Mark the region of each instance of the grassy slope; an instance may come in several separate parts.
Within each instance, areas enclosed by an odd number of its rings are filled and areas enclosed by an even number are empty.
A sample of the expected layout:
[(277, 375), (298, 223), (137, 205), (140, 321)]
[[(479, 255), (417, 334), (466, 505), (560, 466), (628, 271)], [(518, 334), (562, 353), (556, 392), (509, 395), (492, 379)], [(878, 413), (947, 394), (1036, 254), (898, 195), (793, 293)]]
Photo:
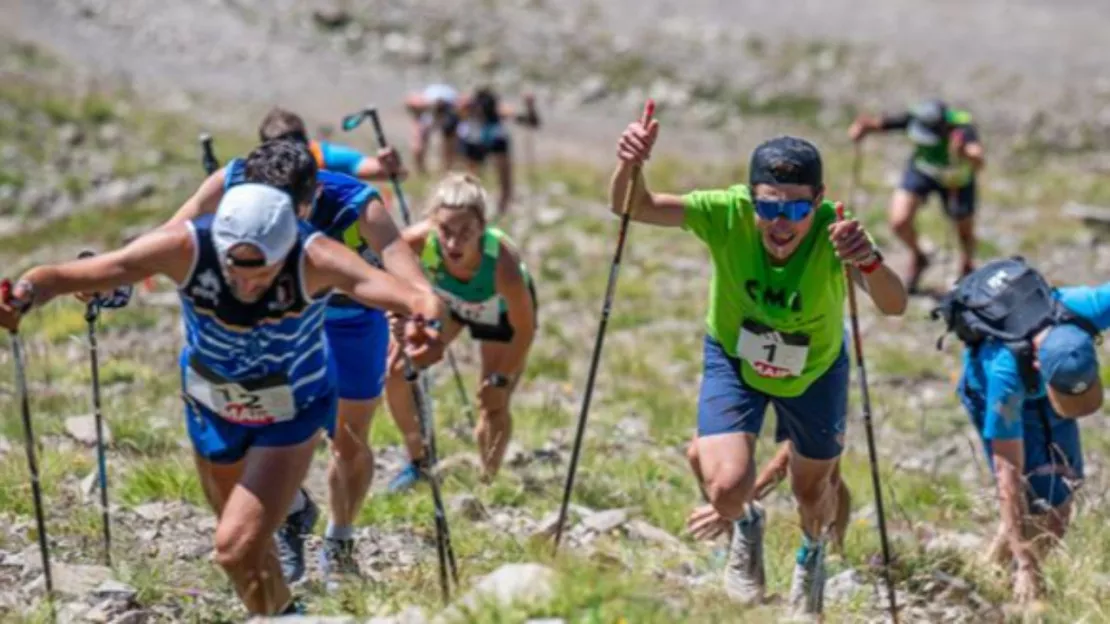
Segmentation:
[[(679, 536), (697, 491), (680, 452), (692, 430), (699, 370), (700, 326), (708, 278), (705, 253), (689, 236), (637, 227), (632, 232), (610, 326), (574, 501), (592, 508), (635, 507), (646, 521)], [(949, 385), (955, 357), (930, 351), (934, 329), (925, 327), (923, 303), (902, 320), (874, 319), (864, 310), (888, 514), (898, 549), (900, 590), (924, 593), (930, 570), (942, 569), (966, 578), (990, 601), (1001, 602), (1006, 596), (1005, 578), (975, 562), (973, 552), (926, 553), (922, 548), (927, 530), (962, 530), (989, 536), (996, 516), (985, 475), (964, 464), (933, 474), (896, 467), (908, 452), (971, 437)], [(617, 224), (602, 208), (605, 173), (568, 162), (546, 164), (538, 174), (541, 203), (563, 213), (548, 226), (513, 220), (507, 226), (521, 244), (538, 278), (543, 323), (515, 414), (516, 443), (528, 450), (560, 438), (565, 453), (573, 428)], [(552, 562), (548, 549), (517, 539), (486, 522), (471, 522), (454, 513), (451, 520), (464, 585), (504, 562), (540, 560), (558, 568), (560, 581), (554, 601), (503, 612), (474, 613), (473, 621), (522, 621), (527, 616), (562, 616), (574, 622), (768, 621), (777, 607), (742, 612), (728, 604), (715, 581), (692, 590), (675, 580), (677, 571), (712, 571), (711, 547), (683, 540), (689, 554), (670, 554), (618, 534), (599, 538), (590, 557), (568, 547)], [(187, 451), (176, 393), (176, 310), (137, 305), (103, 319), (105, 411), (116, 439), (111, 461), (112, 496), (122, 522), (142, 527), (127, 510), (154, 500), (184, 500), (200, 506), (202, 499)], [(79, 502), (76, 483), (96, 466), (92, 451), (64, 446), (59, 440), (64, 417), (88, 412), (88, 378), (79, 305), (62, 301), (34, 315), (24, 327), (36, 433), (45, 446), (41, 459), (55, 558), (93, 564), (99, 555), (99, 519), (93, 506)], [(419, 540), (417, 563), (378, 570), (381, 583), (352, 589), (338, 597), (308, 596), (314, 613), (387, 613), (413, 603), (434, 610), (438, 602), (430, 499), (424, 491), (401, 497), (376, 496), (363, 510), (359, 523)], [(142, 604), (175, 604), (187, 621), (241, 618), (224, 577), (202, 557), (180, 559), (154, 553), (138, 531), (116, 531), (119, 576), (138, 587)], [(1082, 512), (1066, 545), (1048, 564), (1051, 621), (1103, 620), (1110, 547), (1103, 524), (1105, 481), (1096, 477), (1081, 502)], [(84, 214), (0, 239), (0, 261), (19, 267), (24, 252), (65, 239), (100, 245), (117, 243), (121, 226), (155, 223), (179, 198), (159, 196), (149, 203), (92, 215)], [(447, 495), (473, 491), (489, 509), (540, 517), (556, 509), (565, 463), (508, 471), (493, 485), (481, 486), (471, 472), (454, 472), (446, 480)], [(29, 486), (15, 401), (5, 380), (0, 430), (14, 448), (0, 457), (0, 519), (29, 528), (0, 535), (0, 549), (17, 552), (33, 543)], [(786, 594), (798, 532), (785, 488), (774, 499), (766, 546), (770, 591)], [(72, 104), (57, 91), (30, 84), (4, 84), (0, 97), (30, 109), (59, 108), (70, 122), (95, 124), (105, 105)], [(193, 158), (191, 126), (151, 115), (128, 115), (128, 128), (185, 160)], [(853, 389), (851, 439), (843, 470), (854, 494), (856, 512), (870, 508), (871, 492), (857, 398)], [(657, 188), (680, 188), (735, 180), (740, 172), (659, 160), (648, 171)], [(849, 566), (863, 569), (879, 548), (871, 522), (863, 513), (850, 532), (845, 555), (830, 562), (830, 576)], [(1057, 180), (1050, 172), (1011, 181), (1011, 191), (987, 193), (995, 210), (1025, 206)], [(454, 390), (442, 373), (436, 392), (442, 432), (463, 421)], [(879, 615), (861, 598), (828, 608), (832, 622)], [(1105, 185), (1090, 176), (1070, 183), (1078, 201), (1105, 199)], [(398, 435), (384, 415), (374, 424), (374, 448), (397, 445)], [(1102, 454), (1110, 443), (1104, 428), (1095, 423), (1084, 434), (1089, 455)], [(886, 187), (868, 177), (868, 222), (875, 223)], [(633, 441), (617, 425), (630, 416), (645, 422), (648, 441)], [(473, 451), (468, 441), (441, 434), (442, 455)], [(847, 154), (832, 152), (827, 165), (833, 180), (848, 172)], [(0, 379), (12, 379), (12, 364), (6, 348), (0, 354)], [(940, 222), (930, 211), (924, 229), (939, 239)], [(33, 142), (34, 136), (4, 134), (4, 140)], [(764, 457), (772, 448), (768, 430), (759, 450)], [(473, 387), (474, 367), (467, 363), (468, 383)], [(207, 536), (199, 519), (194, 533)]]

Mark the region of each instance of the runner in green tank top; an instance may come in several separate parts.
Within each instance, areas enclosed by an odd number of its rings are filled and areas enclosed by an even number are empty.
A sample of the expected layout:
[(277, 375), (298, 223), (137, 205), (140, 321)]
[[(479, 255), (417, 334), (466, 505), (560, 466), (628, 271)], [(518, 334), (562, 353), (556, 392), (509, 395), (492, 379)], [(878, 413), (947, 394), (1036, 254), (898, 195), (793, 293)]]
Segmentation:
[[(402, 235), (420, 257), (429, 281), (447, 303), (451, 314), (441, 333), (443, 344), (450, 344), (465, 327), (480, 344), (481, 378), (478, 396), (479, 416), (475, 431), (484, 480), (492, 479), (497, 473), (511, 436), (510, 400), (524, 369), (537, 326), (537, 302), (532, 278), (522, 263), (520, 253), (504, 233), (487, 224), (488, 198), (477, 177), (467, 174), (448, 174), (435, 189), (427, 218), (407, 229)], [(423, 449), (412, 396), (400, 366), (393, 366), (386, 383), (387, 400), (398, 426), (404, 433), (410, 457), (415, 464), (423, 459)]]
[(691, 513), (687, 526), (696, 536), (725, 519), (733, 522), (733, 535), (725, 577), (726, 593), (746, 605), (761, 602), (765, 590), (762, 551), (764, 513), (752, 500), (755, 477), (754, 450), (768, 403), (776, 407), (778, 440), (789, 440), (791, 482), (797, 499), (803, 533), (790, 595), (791, 602), (800, 612), (819, 613), (822, 607), (825, 541), (836, 516), (840, 488), (837, 464), (843, 447), (849, 379), (843, 320), (845, 293), (842, 262), (850, 263), (853, 279), (884, 314), (902, 315), (907, 297), (899, 277), (887, 267), (871, 239), (855, 219), (837, 220), (838, 205), (824, 199), (821, 157), (812, 143), (785, 136), (762, 143), (752, 154), (747, 185), (675, 195), (650, 192), (640, 177), (632, 181), (632, 166), (648, 159), (659, 129), (655, 120), (645, 127), (640, 121), (630, 124), (621, 137), (610, 193), (612, 209), (619, 214), (628, 184), (636, 184), (631, 217), (642, 223), (688, 230), (706, 244), (712, 264), (702, 385), (699, 398), (697, 436), (689, 459), (710, 503)]
[(904, 130), (915, 145), (899, 186), (892, 198), (889, 217), (891, 228), (911, 251), (911, 265), (906, 278), (907, 288), (911, 294), (917, 292), (920, 279), (930, 260), (919, 247), (914, 222), (917, 208), (934, 193), (938, 195), (948, 217), (954, 221), (960, 243), (961, 263), (961, 277), (973, 269), (975, 246), (974, 216), (976, 207), (977, 175), (984, 163), (984, 150), (969, 112), (950, 108), (940, 100), (925, 100), (903, 113), (875, 117), (868, 115), (860, 115), (849, 129), (850, 139), (858, 142), (871, 133)]

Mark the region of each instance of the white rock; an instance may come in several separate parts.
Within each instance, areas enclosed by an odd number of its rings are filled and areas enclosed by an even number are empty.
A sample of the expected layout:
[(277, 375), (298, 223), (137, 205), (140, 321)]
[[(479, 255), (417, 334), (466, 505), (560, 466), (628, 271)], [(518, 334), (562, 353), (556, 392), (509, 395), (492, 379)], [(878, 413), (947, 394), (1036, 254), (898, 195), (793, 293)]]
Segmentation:
[[(91, 414), (69, 417), (65, 421), (65, 427), (67, 434), (75, 440), (87, 446), (95, 446), (97, 441), (96, 426), (95, 416)], [(104, 440), (104, 444), (110, 446), (112, 442), (111, 433), (106, 422), (102, 420), (102, 427)]]
[[(476, 609), (483, 604), (492, 603), (506, 608), (515, 603), (527, 603), (532, 605), (550, 600), (554, 596), (556, 575), (552, 569), (540, 564), (532, 563), (518, 563), (504, 565), (479, 580), (474, 588), (459, 600), (460, 606), (470, 609)], [(449, 622), (454, 614), (445, 612), (444, 616)]]
[(583, 526), (588, 529), (597, 533), (606, 533), (623, 525), (629, 520), (629, 510), (625, 509), (614, 509), (598, 512), (587, 517), (582, 522)]

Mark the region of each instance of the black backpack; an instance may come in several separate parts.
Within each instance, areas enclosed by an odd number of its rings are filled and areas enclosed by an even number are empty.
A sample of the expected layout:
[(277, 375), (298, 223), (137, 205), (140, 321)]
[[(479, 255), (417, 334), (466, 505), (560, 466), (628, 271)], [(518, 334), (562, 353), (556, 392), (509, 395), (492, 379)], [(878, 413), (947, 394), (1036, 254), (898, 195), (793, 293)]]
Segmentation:
[[(946, 334), (952, 332), (973, 351), (989, 339), (999, 340), (1014, 352), (1027, 390), (1035, 393), (1039, 387), (1039, 375), (1033, 367), (1032, 338), (1044, 328), (1064, 323), (1073, 323), (1097, 338), (1100, 332), (1089, 320), (1070, 311), (1055, 298), (1050, 284), (1020, 256), (991, 261), (965, 276), (940, 301), (930, 314), (932, 320), (943, 319), (947, 326)], [(943, 335), (937, 342), (937, 349), (943, 348)]]

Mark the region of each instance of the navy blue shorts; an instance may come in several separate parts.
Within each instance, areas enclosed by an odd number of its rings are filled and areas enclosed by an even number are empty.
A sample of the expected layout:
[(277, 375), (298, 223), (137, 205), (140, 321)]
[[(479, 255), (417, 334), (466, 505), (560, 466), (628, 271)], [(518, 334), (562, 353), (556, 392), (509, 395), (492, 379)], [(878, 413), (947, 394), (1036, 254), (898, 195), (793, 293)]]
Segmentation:
[(976, 184), (974, 178), (965, 186), (957, 190), (955, 201), (950, 197), (949, 190), (943, 186), (936, 180), (910, 165), (905, 170), (899, 187), (912, 193), (924, 202), (934, 193), (938, 195), (946, 214), (953, 220), (959, 220), (972, 216), (976, 209)]
[(777, 418), (776, 441), (790, 440), (796, 453), (808, 459), (823, 460), (837, 458), (843, 450), (847, 411), (850, 367), (846, 349), (842, 347), (841, 353), (831, 367), (798, 397), (788, 398), (772, 396), (751, 388), (745, 384), (741, 376), (741, 360), (729, 356), (716, 340), (706, 335), (704, 343), (703, 374), (698, 405), (698, 437), (732, 433), (760, 434), (768, 402), (774, 406)]
[[(1026, 401), (1023, 407), (1024, 476), (1028, 484), (1026, 495), (1028, 507), (1031, 513), (1042, 513), (1067, 501), (1074, 492), (1073, 483), (1083, 478), (1084, 470), (1079, 428), (1076, 420), (1059, 418), (1045, 399)], [(962, 390), (960, 394), (961, 400), (979, 434), (989, 464), (994, 471), (991, 441), (981, 437), (982, 427), (985, 417), (985, 402), (980, 395)], [(1042, 405), (1050, 424), (1052, 444), (1050, 449), (1040, 413)]]
[(385, 370), (390, 338), (388, 323), (385, 313), (379, 310), (351, 309), (355, 314), (347, 319), (337, 315), (338, 311), (328, 309), (325, 324), (325, 333), (336, 364), (338, 380), (338, 395), (341, 400), (365, 400), (376, 399), (382, 395), (385, 381)]

